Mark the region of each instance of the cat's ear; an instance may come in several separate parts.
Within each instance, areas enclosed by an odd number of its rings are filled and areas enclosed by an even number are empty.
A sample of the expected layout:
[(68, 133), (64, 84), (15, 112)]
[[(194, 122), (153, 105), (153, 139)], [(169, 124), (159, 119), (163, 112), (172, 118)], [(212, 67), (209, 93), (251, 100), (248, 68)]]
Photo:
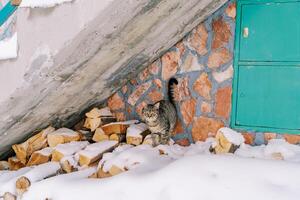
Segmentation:
[(154, 105), (155, 109), (159, 109), (160, 105), (160, 102), (159, 102)]

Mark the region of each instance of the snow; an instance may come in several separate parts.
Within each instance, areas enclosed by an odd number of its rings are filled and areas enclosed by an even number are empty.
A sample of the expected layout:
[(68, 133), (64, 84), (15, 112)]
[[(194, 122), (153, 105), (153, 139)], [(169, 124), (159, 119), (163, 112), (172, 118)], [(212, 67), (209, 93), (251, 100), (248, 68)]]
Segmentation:
[[(108, 200), (122, 199), (139, 200), (164, 200), (168, 199), (173, 200), (180, 200), (184, 199), (195, 200), (203, 199), (218, 200), (220, 199), (225, 200), (240, 199), (247, 200), (298, 200), (300, 193), (300, 176), (299, 163), (294, 163), (281, 161), (252, 159), (239, 157), (232, 155), (221, 155), (199, 154), (189, 156), (185, 156), (179, 159), (173, 160), (166, 156), (158, 157), (154, 153), (144, 154), (145, 158), (149, 158), (149, 162), (145, 162), (139, 167), (110, 178), (100, 179), (61, 179), (54, 177), (31, 186), (29, 192), (25, 193), (23, 197), (24, 200), (40, 200), (48, 198), (58, 200), (73, 199), (71, 200), (97, 199), (101, 196)], [(204, 143), (194, 145), (194, 149), (197, 145), (203, 145)], [(145, 153), (150, 149), (145, 148)], [(129, 148), (128, 151), (132, 150), (134, 148)]]
[(74, 0), (22, 0), (21, 5), (20, 3), (20, 7), (32, 7), (30, 8), (39, 7), (53, 7), (59, 4), (61, 4), (67, 2), (71, 2)]
[(82, 141), (78, 142), (74, 141), (75, 142), (72, 142), (64, 144), (60, 144), (55, 147), (55, 150), (61, 153), (66, 156), (72, 155), (89, 145), (89, 142), (85, 141)]
[(109, 108), (107, 107), (103, 108), (102, 108), (99, 110), (100, 116), (112, 116), (112, 114)]
[(49, 156), (51, 153), (52, 155), (53, 149), (54, 148), (49, 147), (45, 148), (41, 150), (34, 152), (37, 153), (41, 154), (45, 156)]
[(227, 127), (222, 127), (224, 128), (220, 128), (219, 130), (227, 139), (227, 140), (233, 144), (237, 145), (241, 145), (245, 140), (243, 136), (239, 133)]
[(102, 142), (95, 143), (87, 146), (85, 149), (78, 152), (78, 155), (82, 155), (87, 157), (92, 158), (104, 152), (118, 144), (118, 142), (116, 141), (100, 141)]
[(143, 123), (138, 123), (140, 124), (131, 124), (127, 129), (127, 131), (126, 136), (135, 137), (144, 137), (140, 134), (143, 132), (148, 129), (147, 125)]
[[(183, 147), (176, 144), (172, 145), (161, 145), (154, 147), (147, 145), (134, 146), (126, 144), (120, 144), (113, 152), (104, 154), (98, 166), (106, 172), (114, 165), (126, 171), (118, 175), (109, 178), (97, 179), (86, 178), (95, 172), (97, 168), (88, 168), (81, 171), (60, 175), (33, 183), (28, 191), (23, 196), (22, 200), (42, 200), (47, 199), (63, 200), (70, 199), (74, 200), (93, 199), (99, 199), (99, 195), (107, 200), (123, 199), (138, 200), (180, 200), (184, 199), (195, 200), (203, 199), (216, 200), (240, 200), (298, 200), (300, 195), (300, 146), (290, 144), (283, 140), (278, 139), (270, 140), (267, 145), (255, 146), (241, 144), (239, 149), (233, 154), (214, 155), (210, 153), (209, 148), (216, 141), (210, 138), (203, 142), (198, 142), (187, 147)], [(101, 143), (95, 143), (85, 148), (92, 150), (99, 149)], [(273, 157), (274, 153), (282, 155), (283, 161)], [(13, 182), (8, 178), (4, 178), (9, 183)], [(6, 176), (4, 172), (0, 177)], [(16, 175), (12, 175), (13, 181)]]
[(273, 159), (275, 154), (279, 154), (281, 155), (283, 160), (294, 162), (300, 162), (300, 146), (296, 145), (289, 144), (289, 143), (282, 139), (273, 139), (269, 141), (267, 145), (256, 146), (252, 146), (244, 144), (241, 145), (239, 149), (235, 152), (236, 155), (244, 157), (252, 158)]
[(114, 122), (101, 126), (104, 127), (109, 126), (113, 124), (118, 124), (127, 125), (136, 124), (140, 122), (137, 120), (130, 120), (128, 121), (118, 122)]
[(61, 128), (57, 130), (48, 134), (49, 135), (61, 135), (73, 137), (72, 136), (78, 135), (78, 134), (77, 132), (67, 128)]
[(10, 38), (5, 39), (1, 41), (0, 42), (0, 60), (16, 58), (17, 56), (18, 48), (17, 37), (17, 33), (16, 33)]

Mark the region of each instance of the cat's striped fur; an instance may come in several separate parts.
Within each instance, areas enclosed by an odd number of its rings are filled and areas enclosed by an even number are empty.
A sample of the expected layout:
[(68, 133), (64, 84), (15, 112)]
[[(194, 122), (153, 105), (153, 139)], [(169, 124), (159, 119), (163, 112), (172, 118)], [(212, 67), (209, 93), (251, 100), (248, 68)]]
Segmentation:
[(166, 144), (169, 142), (171, 135), (174, 130), (177, 119), (176, 107), (175, 107), (173, 94), (173, 90), (175, 83), (177, 86), (178, 82), (175, 78), (171, 78), (169, 81), (168, 86), (168, 100), (163, 100), (159, 101), (154, 104), (148, 104), (142, 111), (142, 115), (143, 121), (147, 124), (152, 135), (153, 136), (153, 134), (158, 134), (160, 137), (159, 141), (153, 141), (154, 145), (155, 146), (159, 144)]

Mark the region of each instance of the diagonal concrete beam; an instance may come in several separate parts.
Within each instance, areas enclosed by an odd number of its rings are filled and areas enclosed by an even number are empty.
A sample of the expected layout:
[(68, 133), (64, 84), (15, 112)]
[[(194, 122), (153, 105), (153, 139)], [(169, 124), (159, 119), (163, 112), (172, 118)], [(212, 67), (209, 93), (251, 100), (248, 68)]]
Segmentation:
[[(18, 75), (26, 81), (6, 99), (0, 103), (0, 155), (5, 156), (12, 144), (23, 140), (39, 128), (43, 128), (51, 122), (55, 124), (66, 123), (71, 123), (77, 120), (78, 114), (93, 104), (102, 102), (125, 83), (129, 78), (133, 77), (142, 69), (181, 39), (198, 24), (227, 1), (225, 0), (191, 0), (187, 1), (177, 0), (122, 0), (108, 1), (107, 5), (98, 14), (92, 6), (90, 11), (97, 14), (74, 35), (65, 33), (74, 29), (72, 20), (66, 22), (62, 17), (59, 21), (57, 16), (64, 16), (64, 12), (70, 12), (74, 14), (82, 14), (79, 6), (83, 6), (88, 3), (83, 0), (78, 0), (71, 4), (67, 4), (53, 10), (34, 11), (20, 10), (18, 14), (18, 31), (22, 34), (19, 43), (22, 53), (17, 61), (0, 63), (0, 72), (2, 66), (16, 65), (21, 63), (20, 58), (24, 67), (24, 74)], [(63, 45), (61, 49), (49, 52), (40, 50), (40, 55), (32, 55), (27, 53), (26, 45), (30, 45), (24, 41), (32, 37), (41, 38), (47, 32), (33, 33), (37, 25), (43, 24), (51, 30), (54, 25), (48, 25), (50, 21), (57, 23), (58, 31), (70, 38), (66, 41), (60, 41)], [(73, 9), (77, 7), (77, 13)], [(25, 53), (27, 57), (21, 57)], [(93, 1), (96, 5), (98, 1)]]

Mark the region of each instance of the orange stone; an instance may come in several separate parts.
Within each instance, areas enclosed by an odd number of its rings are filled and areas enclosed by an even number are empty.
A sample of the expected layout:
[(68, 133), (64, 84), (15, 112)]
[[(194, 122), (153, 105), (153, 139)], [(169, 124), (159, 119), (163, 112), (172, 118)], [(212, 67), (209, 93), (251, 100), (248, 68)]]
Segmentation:
[(212, 99), (210, 93), (212, 88), (212, 84), (210, 80), (209, 79), (208, 74), (204, 72), (199, 77), (195, 82), (193, 86), (193, 88), (199, 95), (208, 100)]
[(167, 80), (174, 76), (177, 72), (178, 68), (179, 56), (177, 52), (173, 51), (169, 52), (168, 52), (162, 56), (162, 76), (163, 80)]
[(192, 99), (184, 101), (181, 105), (181, 115), (182, 113), (184, 123), (187, 125), (191, 124), (195, 115), (196, 111), (196, 107), (197, 103), (195, 99)]
[(228, 16), (234, 19), (236, 16), (236, 4), (234, 1), (232, 4), (231, 2), (227, 8), (226, 8), (225, 12), (227, 15)]
[(176, 79), (178, 80), (178, 85), (176, 86), (174, 86), (173, 91), (175, 101), (183, 101), (185, 99), (190, 97), (189, 85), (188, 80), (189, 82), (189, 77), (183, 77), (185, 78), (180, 78)]
[(162, 88), (162, 81), (159, 79), (154, 79), (153, 82), (158, 88)]
[(115, 118), (116, 116), (117, 121), (125, 121), (126, 119), (125, 114), (122, 112), (116, 112), (118, 113), (114, 113)]
[(140, 71), (139, 77), (141, 81), (143, 81), (147, 79), (148, 77), (149, 79), (150, 73), (149, 68), (144, 69), (141, 73)]
[(153, 75), (157, 75), (159, 72), (160, 68), (158, 62), (159, 64), (160, 60), (158, 60), (154, 62), (149, 66), (149, 72)]
[(222, 65), (227, 63), (232, 59), (232, 55), (229, 51), (229, 50), (223, 47), (217, 50), (213, 51), (212, 52), (209, 56), (207, 66), (210, 68), (218, 68)]
[(264, 133), (264, 137), (265, 141), (268, 141), (272, 139), (276, 139), (277, 134), (275, 133)]
[(284, 139), (288, 142), (292, 144), (299, 144), (300, 142), (300, 135), (294, 135), (288, 134), (284, 134)]
[(180, 54), (181, 57), (184, 53), (185, 51), (185, 46), (182, 40), (175, 45), (178, 50)]
[(182, 134), (184, 131), (184, 129), (180, 120), (177, 120), (176, 125), (174, 129), (173, 135)]
[(226, 87), (218, 90), (216, 94), (216, 101), (215, 112), (218, 117), (222, 117), (226, 119), (228, 119), (230, 115), (231, 107), (231, 100), (232, 88), (230, 87)]
[(221, 47), (227, 44), (232, 36), (230, 28), (230, 25), (227, 23), (226, 23), (221, 17), (216, 20), (213, 20), (212, 25), (213, 33), (212, 48), (213, 50)]
[(153, 103), (155, 103), (163, 99), (163, 97), (162, 92), (160, 92), (154, 89), (153, 91), (152, 89), (151, 93), (150, 91), (148, 95), (150, 99), (152, 102)]
[(147, 82), (137, 87), (137, 89), (130, 95), (128, 99), (128, 103), (133, 106), (134, 106), (139, 99), (151, 86), (152, 82), (150, 81), (148, 82)]
[(212, 105), (210, 103), (204, 102), (201, 104), (201, 112), (204, 113), (210, 113), (212, 110)]
[(198, 54), (203, 56), (204, 55), (208, 52), (207, 47), (208, 32), (207, 31), (204, 24), (200, 24), (192, 33), (192, 34), (189, 40), (190, 46), (196, 50)]
[(192, 136), (194, 141), (204, 141), (209, 137), (214, 137), (219, 129), (222, 127), (224, 127), (224, 123), (221, 121), (216, 119), (204, 117), (202, 116), (194, 120), (192, 130)]
[(147, 104), (147, 103), (143, 101), (144, 102), (142, 102), (137, 106), (136, 107), (136, 112), (141, 118), (142, 114), (142, 110)]
[(111, 96), (108, 100), (108, 106), (112, 111), (121, 109), (125, 108), (125, 104), (123, 100), (119, 95), (120, 94), (116, 93), (115, 94)]
[(190, 144), (189, 140), (186, 138), (184, 139), (180, 139), (175, 142), (177, 144), (181, 146), (189, 146)]
[(255, 135), (251, 133), (243, 132), (245, 133), (242, 133), (243, 136), (245, 140), (245, 143), (251, 145), (253, 144), (255, 139)]

